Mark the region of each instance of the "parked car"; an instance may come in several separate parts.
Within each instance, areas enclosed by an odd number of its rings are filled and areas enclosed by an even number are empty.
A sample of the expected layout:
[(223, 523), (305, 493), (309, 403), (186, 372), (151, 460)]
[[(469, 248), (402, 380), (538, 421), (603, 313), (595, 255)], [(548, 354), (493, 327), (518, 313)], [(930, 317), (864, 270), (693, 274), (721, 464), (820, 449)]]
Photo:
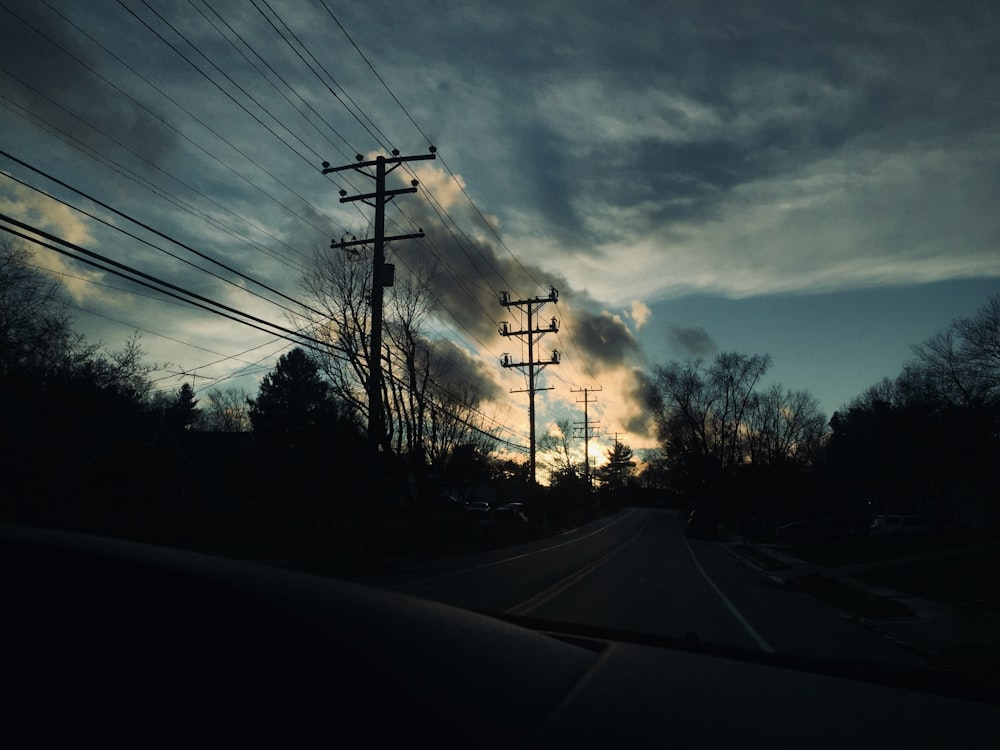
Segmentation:
[(875, 537), (897, 536), (907, 534), (927, 533), (934, 530), (934, 522), (930, 519), (912, 515), (892, 515), (877, 515), (871, 525), (870, 536)]
[(498, 508), (494, 511), (495, 515), (500, 518), (510, 520), (524, 522), (528, 521), (525, 504), (521, 502), (510, 502)]
[(486, 517), (490, 515), (490, 506), (488, 502), (484, 501), (473, 501), (468, 504), (466, 508), (466, 514), (471, 516)]
[(448, 512), (464, 512), (467, 507), (467, 502), (465, 501), (450, 495), (441, 495), (438, 499), (438, 506), (439, 508)]

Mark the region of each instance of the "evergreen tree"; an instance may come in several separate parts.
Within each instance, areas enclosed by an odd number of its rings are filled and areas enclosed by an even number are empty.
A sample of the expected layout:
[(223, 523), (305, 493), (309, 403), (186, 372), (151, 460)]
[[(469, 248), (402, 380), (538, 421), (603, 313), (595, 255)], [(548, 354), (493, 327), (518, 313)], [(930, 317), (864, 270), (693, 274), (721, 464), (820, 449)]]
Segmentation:
[(614, 488), (619, 488), (624, 486), (634, 470), (636, 463), (633, 459), (633, 452), (631, 448), (616, 440), (612, 448), (606, 452), (608, 462), (602, 470), (610, 485)]
[(301, 348), (296, 348), (279, 358), (274, 371), (263, 377), (257, 399), (248, 399), (251, 421), (255, 433), (274, 449), (291, 449), (337, 426), (338, 412), (328, 384), (322, 377), (315, 361)]
[(192, 429), (199, 421), (202, 411), (196, 407), (198, 401), (190, 384), (184, 382), (171, 402), (166, 408), (166, 422), (168, 427), (175, 430), (185, 430)]

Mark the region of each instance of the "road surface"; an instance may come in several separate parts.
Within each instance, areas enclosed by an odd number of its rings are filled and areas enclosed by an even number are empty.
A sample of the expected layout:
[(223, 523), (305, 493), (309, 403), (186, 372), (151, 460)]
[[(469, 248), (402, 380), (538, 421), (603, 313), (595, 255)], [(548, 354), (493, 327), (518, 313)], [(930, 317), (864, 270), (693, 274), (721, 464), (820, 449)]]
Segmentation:
[(704, 642), (808, 657), (919, 665), (920, 658), (822, 603), (779, 584), (734, 556), (721, 541), (688, 538), (683, 532), (682, 517), (671, 510), (628, 509), (570, 533), (480, 555), (430, 565), (379, 581), (378, 585), (405, 593), (479, 611), (522, 615), (672, 637), (695, 633)]

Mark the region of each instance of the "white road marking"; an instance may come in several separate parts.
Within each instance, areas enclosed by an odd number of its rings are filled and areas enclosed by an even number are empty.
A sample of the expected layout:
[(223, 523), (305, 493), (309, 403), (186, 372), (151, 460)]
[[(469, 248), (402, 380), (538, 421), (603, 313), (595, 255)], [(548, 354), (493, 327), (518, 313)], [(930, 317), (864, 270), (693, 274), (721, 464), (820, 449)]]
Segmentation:
[(571, 587), (595, 571), (634, 543), (642, 534), (649, 522), (648, 517), (646, 522), (625, 542), (600, 558), (583, 567), (555, 584), (524, 601), (505, 610), (505, 614), (520, 615), (525, 615), (539, 608)]
[(492, 561), (426, 578), (399, 584), (389, 588), (394, 589), (408, 588), (412, 586), (434, 582), (458, 575), (507, 563), (576, 543), (602, 532), (613, 525), (620, 522), (633, 514), (636, 509), (629, 509), (625, 514), (594, 530), (576, 538), (536, 550), (529, 551), (498, 560)]
[(725, 595), (709, 576), (699, 562), (684, 533), (680, 526), (679, 516), (675, 516), (680, 531), (681, 537), (690, 554), (695, 566), (704, 579), (715, 592), (737, 620), (763, 651), (770, 653), (775, 653), (773, 649), (743, 616), (735, 606)]

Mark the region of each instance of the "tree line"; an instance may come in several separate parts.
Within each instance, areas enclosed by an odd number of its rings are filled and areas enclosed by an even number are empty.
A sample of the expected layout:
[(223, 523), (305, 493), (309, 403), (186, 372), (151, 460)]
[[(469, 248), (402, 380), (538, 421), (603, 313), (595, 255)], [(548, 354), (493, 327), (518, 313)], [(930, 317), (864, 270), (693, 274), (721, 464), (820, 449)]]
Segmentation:
[(916, 513), (930, 518), (938, 525), (995, 527), (1000, 519), (1000, 306), (1000, 294), (994, 294), (976, 314), (954, 320), (947, 327), (913, 349), (913, 356), (894, 379), (888, 378), (872, 386), (832, 416), (822, 469), (824, 479), (854, 506), (873, 504), (885, 512)]
[[(89, 482), (115, 506), (154, 483), (160, 495), (190, 497), (185, 476), (211, 473), (199, 465), (202, 455), (231, 451), (226, 480), (211, 487), (257, 506), (318, 518), (370, 495), (359, 467), (374, 460), (365, 436), (370, 368), (381, 367), (384, 420), (379, 456), (384, 477), (392, 477), (403, 504), (433, 497), (445, 488), (499, 482), (527, 485), (523, 462), (499, 457), (500, 427), (486, 415), (492, 397), (482, 363), (430, 331), (436, 296), (433, 272), (417, 269), (387, 290), (384, 345), (375, 363), (367, 347), (369, 263), (341, 254), (320, 253), (301, 280), (312, 310), (311, 331), (326, 347), (290, 350), (262, 380), (256, 395), (231, 385), (195, 392), (189, 383), (168, 394), (155, 392), (149, 376), (159, 365), (146, 362), (137, 334), (115, 350), (75, 333), (59, 284), (34, 268), (25, 246), (5, 239), (0, 245), (0, 402), (5, 412), (6, 471), (11, 488), (5, 508), (8, 518), (15, 499), (47, 493), (66, 506)], [(568, 419), (539, 441), (549, 463), (553, 496), (562, 502), (589, 498), (594, 479), (607, 495), (643, 484), (688, 505), (710, 502), (745, 511), (792, 517), (836, 518), (845, 525), (863, 525), (871, 512), (917, 512), (942, 524), (996, 524), (1000, 428), (1000, 295), (994, 295), (976, 315), (957, 320), (919, 346), (897, 377), (874, 385), (827, 419), (812, 394), (766, 381), (771, 356), (723, 352), (712, 358), (667, 362), (651, 371), (644, 403), (654, 420), (660, 448), (645, 455), (640, 475), (631, 448), (616, 441), (602, 469), (585, 473), (571, 457), (571, 428)], [(140, 450), (148, 441), (158, 442), (155, 452)]]
[(368, 317), (363, 264), (320, 257), (302, 282), (315, 308), (329, 311), (312, 322), (318, 337), (329, 342), (325, 352), (293, 347), (262, 380), (255, 395), (237, 386), (217, 386), (197, 394), (189, 382), (170, 393), (155, 390), (150, 375), (162, 366), (146, 361), (137, 333), (119, 349), (92, 342), (74, 330), (60, 284), (33, 266), (30, 251), (18, 240), (3, 240), (0, 246), (0, 397), (6, 416), (3, 427), (5, 444), (18, 447), (4, 455), (8, 490), (0, 514), (10, 520), (41, 520), (70, 524), (88, 514), (107, 518), (132, 513), (135, 506), (157, 504), (196, 514), (233, 505), (315, 522), (338, 510), (355, 507), (373, 494), (366, 466), (378, 461), (381, 478), (401, 504), (411, 504), (418, 489), (427, 501), (444, 487), (518, 476), (517, 467), (493, 458), (497, 428), (482, 411), (487, 396), (470, 376), (477, 364), (454, 348), (433, 342), (424, 327), (432, 293), (429, 277), (412, 277), (390, 291), (385, 317), (386, 343), (377, 364), (384, 372), (385, 427), (378, 457), (372, 456), (364, 434), (370, 352), (366, 350)]
[(751, 512), (829, 520), (847, 528), (864, 529), (874, 513), (917, 514), (931, 519), (939, 526), (992, 526), (997, 523), (1000, 456), (1000, 295), (994, 295), (975, 315), (953, 321), (941, 332), (913, 347), (913, 355), (895, 379), (887, 378), (860, 394), (828, 420), (809, 391), (761, 384), (771, 362), (770, 356), (721, 352), (710, 363), (697, 358), (656, 367), (647, 398), (656, 423), (661, 448), (650, 455), (644, 479), (692, 505), (708, 503)]

